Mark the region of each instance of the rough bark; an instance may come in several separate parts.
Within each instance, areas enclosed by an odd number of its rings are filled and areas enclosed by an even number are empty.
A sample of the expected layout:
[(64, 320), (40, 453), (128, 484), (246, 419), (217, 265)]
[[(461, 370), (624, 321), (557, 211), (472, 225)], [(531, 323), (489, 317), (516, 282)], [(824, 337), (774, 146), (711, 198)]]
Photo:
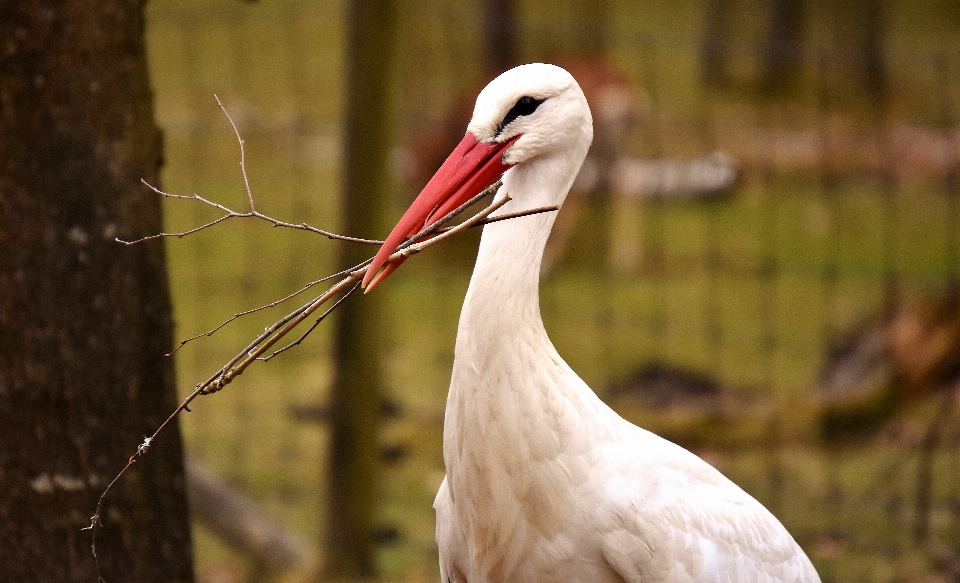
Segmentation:
[[(99, 495), (146, 434), (150, 434), (176, 405), (172, 363), (162, 355), (171, 346), (172, 326), (163, 245), (151, 244), (126, 248), (113, 241), (160, 231), (161, 211), (159, 198), (138, 184), (141, 177), (155, 183), (161, 163), (161, 136), (154, 124), (144, 45), (144, 7), (142, 1), (0, 0), (0, 369), (0, 581), (97, 581), (87, 527)], [(106, 581), (192, 581), (192, 562), (179, 432), (175, 427), (165, 433), (119, 485), (105, 505), (97, 544), (101, 572)]]

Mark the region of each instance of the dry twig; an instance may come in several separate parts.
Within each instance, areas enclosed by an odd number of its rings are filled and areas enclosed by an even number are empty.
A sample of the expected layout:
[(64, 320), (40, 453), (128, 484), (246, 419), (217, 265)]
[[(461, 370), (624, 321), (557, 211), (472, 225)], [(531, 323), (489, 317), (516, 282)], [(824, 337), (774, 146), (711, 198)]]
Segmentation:
[[(236, 313), (213, 329), (183, 340), (168, 356), (174, 353), (187, 343), (202, 337), (209, 337), (228, 324), (246, 315), (274, 307), (295, 297), (319, 284), (340, 277), (339, 281), (324, 292), (269, 326), (216, 372), (196, 387), (152, 434), (144, 439), (126, 464), (101, 493), (89, 526), (83, 530), (91, 530), (91, 551), (96, 561), (96, 532), (102, 524), (100, 519), (104, 502), (112, 489), (140, 457), (147, 453), (154, 441), (182, 411), (190, 411), (189, 406), (197, 397), (214, 393), (225, 387), (255, 361), (266, 361), (298, 345), (335, 309), (356, 291), (373, 258), (351, 268), (308, 283), (289, 295), (259, 307)], [(559, 209), (555, 206), (505, 214), (490, 218), (491, 214), (510, 201), (509, 193), (456, 226), (447, 227), (451, 220), (482, 199), (495, 193), (500, 185), (498, 181), (459, 207), (401, 243), (388, 259), (387, 263), (411, 256), (461, 231), (480, 225)], [(217, 97), (217, 102), (230, 123), (239, 142), (240, 164), (250, 211), (238, 212), (196, 194), (189, 196), (167, 193), (145, 182), (150, 189), (165, 197), (184, 200), (195, 200), (224, 212), (223, 216), (198, 227), (177, 233), (161, 233), (130, 241), (116, 240), (127, 245), (171, 237), (181, 238), (234, 218), (257, 218), (277, 226), (313, 232), (332, 239), (365, 244), (380, 244), (380, 241), (345, 236), (315, 228), (303, 223), (290, 223), (272, 218), (257, 211), (246, 170), (244, 141), (228, 112)], [(267, 351), (319, 309), (334, 298), (338, 298), (297, 339), (266, 355)]]
[(272, 218), (256, 210), (254, 199), (246, 168), (244, 142), (237, 127), (218, 96), (214, 95), (219, 106), (228, 120), (240, 145), (240, 166), (250, 211), (244, 212), (235, 211), (221, 204), (209, 200), (197, 194), (189, 195), (182, 195), (167, 193), (141, 179), (144, 184), (155, 192), (167, 198), (197, 201), (222, 211), (224, 215), (203, 225), (185, 231), (174, 233), (168, 233), (164, 232), (147, 236), (131, 241), (127, 241), (117, 238), (116, 241), (126, 245), (130, 245), (160, 238), (180, 238), (209, 228), (233, 218), (254, 218), (263, 220), (271, 224), (275, 227), (282, 227), (312, 232), (332, 239), (364, 244), (379, 245), (382, 241), (345, 236), (311, 226), (305, 223), (291, 223)]

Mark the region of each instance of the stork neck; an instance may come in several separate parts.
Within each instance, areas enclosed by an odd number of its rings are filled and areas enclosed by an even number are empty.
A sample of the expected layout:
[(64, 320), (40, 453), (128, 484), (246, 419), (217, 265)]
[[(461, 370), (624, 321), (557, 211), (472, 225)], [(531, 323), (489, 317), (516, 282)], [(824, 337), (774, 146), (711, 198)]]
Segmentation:
[[(538, 293), (540, 262), (556, 213), (543, 213), (486, 225), (475, 268), (461, 314), (453, 370), (444, 423), (444, 457), (451, 494), (498, 508), (507, 508), (518, 492), (547, 492), (559, 482), (561, 476), (542, 464), (536, 472), (526, 472), (528, 459), (556, 460), (560, 452), (581, 452), (606, 435), (611, 418), (600, 401), (562, 360), (549, 340), (540, 315)], [(524, 183), (506, 175), (503, 186), (514, 198), (503, 210), (508, 212), (560, 202), (570, 182), (548, 183), (534, 181), (546, 190), (533, 192), (523, 189)], [(539, 510), (525, 519), (547, 537), (555, 535), (560, 521), (557, 510), (567, 504), (558, 498), (550, 509), (532, 505)], [(496, 533), (495, 514), (459, 517), (479, 538), (485, 532)], [(487, 476), (481, 480), (461, 480), (465, 472)], [(588, 424), (595, 428), (589, 431), (568, 431), (571, 426), (584, 427)], [(514, 485), (501, 490), (489, 488), (497, 483)]]
[[(458, 333), (457, 356), (470, 352), (472, 362), (481, 354), (484, 359), (500, 355), (518, 342), (542, 354), (554, 351), (542, 323), (539, 306), (539, 275), (543, 252), (557, 213), (548, 212), (493, 223), (484, 227), (474, 271), (464, 304)], [(578, 160), (570, 160), (567, 155), (534, 159), (513, 168), (504, 175), (500, 196), (508, 193), (513, 198), (498, 213), (506, 213), (562, 203), (579, 167)]]
[(464, 311), (480, 308), (487, 318), (501, 316), (509, 318), (520, 317), (522, 313), (539, 318), (539, 272), (546, 241), (553, 223), (555, 212), (507, 220), (486, 226), (480, 244), (475, 267), (464, 305)]

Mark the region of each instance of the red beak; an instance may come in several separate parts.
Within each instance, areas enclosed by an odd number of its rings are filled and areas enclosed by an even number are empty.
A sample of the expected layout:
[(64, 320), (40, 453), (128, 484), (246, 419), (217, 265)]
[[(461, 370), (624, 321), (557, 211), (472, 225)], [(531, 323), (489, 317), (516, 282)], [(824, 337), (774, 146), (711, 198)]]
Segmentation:
[(361, 284), (368, 293), (399, 266), (405, 258), (386, 264), (387, 259), (406, 238), (415, 234), (469, 200), (500, 177), (510, 166), (502, 162), (502, 153), (520, 137), (518, 136), (503, 143), (482, 143), (469, 131), (448, 157), (405, 213), (383, 244), (374, 258)]

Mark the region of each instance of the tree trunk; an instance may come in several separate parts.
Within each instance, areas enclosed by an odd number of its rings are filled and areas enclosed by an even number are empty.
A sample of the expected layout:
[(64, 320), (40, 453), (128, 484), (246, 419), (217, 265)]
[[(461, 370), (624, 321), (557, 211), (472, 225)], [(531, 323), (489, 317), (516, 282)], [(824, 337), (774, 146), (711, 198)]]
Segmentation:
[(575, 47), (571, 54), (594, 58), (602, 58), (607, 56), (609, 47), (612, 4), (611, 0), (592, 0), (588, 2), (574, 2), (571, 6), (575, 23), (579, 30), (575, 38)]
[(832, 28), (834, 50), (830, 57), (832, 61), (832, 74), (828, 81), (839, 100), (844, 101), (865, 95), (878, 106), (885, 100), (887, 86), (887, 75), (884, 61), (885, 19), (885, 0), (846, 0), (829, 6), (829, 16)]
[(482, 5), (483, 13), (483, 33), (482, 37), (484, 51), (485, 73), (496, 75), (519, 64), (518, 59), (517, 25), (516, 18), (515, 0), (484, 0)]
[[(382, 292), (353, 298), (337, 310), (335, 336), (332, 436), (327, 514), (326, 575), (344, 579), (368, 578), (376, 574), (374, 532), (378, 518), (380, 491), (379, 433), (382, 392), (381, 340), (383, 335)], [(348, 4), (347, 108), (345, 122), (344, 190), (341, 203), (344, 232), (363, 235), (379, 232), (383, 225), (389, 189), (389, 103), (395, 8), (393, 0), (357, 0)], [(370, 248), (348, 243), (341, 247), (341, 265), (347, 268), (369, 257)]]
[[(173, 364), (162, 355), (172, 346), (172, 324), (163, 246), (155, 243), (127, 248), (113, 241), (161, 231), (160, 199), (138, 183), (141, 177), (156, 183), (161, 160), (161, 136), (154, 124), (144, 44), (143, 2), (116, 0), (0, 0), (0, 321), (0, 578), (4, 581), (97, 581), (87, 527), (101, 492), (141, 442), (176, 406)], [(97, 547), (101, 572), (106, 581), (192, 581), (192, 559), (179, 430), (174, 426), (154, 444), (148, 456), (125, 476), (105, 503)]]
[(732, 4), (731, 0), (704, 0), (703, 6), (704, 10), (703, 22), (704, 26), (700, 47), (700, 74), (703, 85), (712, 89), (720, 89), (725, 88), (729, 85), (728, 62), (730, 58), (731, 46), (730, 36), (732, 27), (731, 18)]
[(761, 72), (760, 87), (766, 91), (773, 93), (784, 92), (798, 77), (802, 67), (804, 30), (803, 13), (803, 0), (768, 0), (769, 21), (761, 59)]

